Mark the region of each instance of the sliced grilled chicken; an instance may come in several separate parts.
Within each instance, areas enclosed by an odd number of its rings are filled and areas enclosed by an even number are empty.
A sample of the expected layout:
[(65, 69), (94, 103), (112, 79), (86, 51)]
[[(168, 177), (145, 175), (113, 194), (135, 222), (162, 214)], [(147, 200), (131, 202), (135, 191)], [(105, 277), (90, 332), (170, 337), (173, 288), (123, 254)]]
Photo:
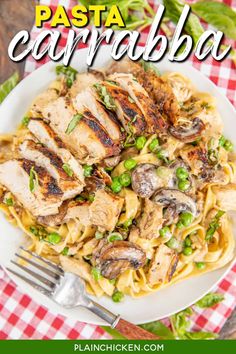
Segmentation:
[(99, 122), (90, 112), (85, 110), (79, 114), (71, 105), (69, 99), (61, 97), (60, 98), (48, 105), (44, 112), (44, 117), (50, 121), (50, 125), (54, 131), (58, 134), (61, 139), (75, 156), (79, 159), (80, 162), (90, 164), (97, 163), (107, 157), (115, 155), (119, 153), (119, 148), (116, 146), (104, 127)]
[(145, 119), (140, 108), (136, 105), (135, 101), (131, 98), (128, 92), (114, 82), (108, 81), (103, 81), (95, 86), (98, 94), (101, 100), (106, 106), (108, 108), (116, 113), (118, 118), (122, 124), (124, 129), (129, 133), (133, 133), (139, 135), (143, 134), (146, 130), (147, 126)]
[(160, 114), (151, 98), (149, 96), (147, 92), (137, 81), (132, 74), (116, 73), (117, 74), (109, 75), (109, 79), (117, 83), (125, 90), (126, 90), (131, 98), (140, 109), (145, 119), (147, 126), (146, 131), (149, 135), (155, 133), (158, 131), (162, 131), (167, 128), (166, 122)]
[(63, 203), (59, 209), (59, 212), (55, 215), (42, 216), (38, 218), (38, 220), (41, 224), (52, 227), (60, 225), (72, 219), (79, 219), (82, 225), (87, 226), (91, 225), (89, 213), (89, 209), (90, 203), (85, 201), (84, 203), (80, 204), (74, 201), (67, 201)]
[[(63, 168), (64, 165), (62, 159), (51, 150), (44, 146), (31, 140), (25, 140), (19, 147), (20, 153), (23, 158), (33, 161), (39, 166), (44, 167), (55, 180), (57, 181), (58, 185), (63, 192), (62, 200), (64, 200), (75, 197), (77, 195), (83, 190), (83, 184), (78, 180), (72, 176), (68, 175)], [(69, 173), (73, 171), (69, 171)]]
[(54, 89), (49, 89), (37, 96), (35, 100), (34, 100), (30, 109), (31, 113), (36, 116), (41, 116), (44, 108), (51, 102), (57, 99), (58, 98), (58, 94), (56, 90)]
[(46, 146), (50, 149), (60, 157), (64, 163), (68, 164), (70, 168), (73, 172), (75, 176), (79, 179), (82, 184), (84, 184), (84, 179), (83, 168), (71, 153), (66, 147), (62, 141), (56, 134), (49, 125), (45, 123), (42, 119), (31, 119), (28, 125), (28, 128), (31, 132), (42, 144)]
[[(10, 160), (0, 165), (0, 183), (6, 187), (23, 205), (27, 209), (35, 216), (44, 216), (58, 213), (59, 208), (62, 202), (63, 193), (57, 184), (56, 180), (48, 174), (48, 173), (44, 168), (36, 166), (33, 162), (25, 159), (16, 159), (14, 160)], [(30, 191), (30, 172), (33, 168), (39, 182), (34, 181), (35, 185), (35, 191)]]
[(123, 135), (121, 132), (119, 123), (117, 119), (114, 114), (110, 111), (104, 109), (103, 105), (97, 100), (95, 94), (91, 88), (87, 88), (87, 89), (78, 94), (73, 102), (74, 105), (77, 111), (82, 112), (85, 108), (90, 111), (93, 116), (97, 118), (100, 123), (107, 131), (109, 135), (115, 144), (120, 144), (123, 139)]
[(90, 219), (92, 225), (98, 226), (102, 230), (113, 231), (115, 227), (123, 205), (124, 200), (121, 198), (105, 191), (100, 189), (95, 194), (95, 198), (93, 202), (90, 207)]
[(164, 244), (161, 244), (157, 249), (154, 258), (151, 263), (148, 275), (148, 282), (152, 285), (160, 283), (162, 283), (170, 281), (176, 269), (176, 268), (178, 261), (178, 254), (173, 250), (168, 247)]
[(164, 79), (158, 76), (154, 70), (144, 70), (144, 67), (140, 63), (136, 63), (130, 60), (126, 59), (111, 64), (108, 68), (106, 72), (107, 74), (111, 74), (115, 72), (120, 73), (129, 73), (134, 75), (134, 76), (147, 92), (150, 97), (158, 108), (160, 114), (164, 114), (168, 119), (171, 123), (176, 123), (180, 114), (180, 107), (171, 87), (168, 82)]
[(76, 98), (77, 95), (81, 92), (85, 90), (89, 87), (92, 86), (100, 80), (98, 79), (101, 79), (100, 75), (96, 75), (91, 73), (80, 73), (82, 74), (77, 74), (76, 80), (74, 82), (70, 90), (70, 97), (72, 98)]

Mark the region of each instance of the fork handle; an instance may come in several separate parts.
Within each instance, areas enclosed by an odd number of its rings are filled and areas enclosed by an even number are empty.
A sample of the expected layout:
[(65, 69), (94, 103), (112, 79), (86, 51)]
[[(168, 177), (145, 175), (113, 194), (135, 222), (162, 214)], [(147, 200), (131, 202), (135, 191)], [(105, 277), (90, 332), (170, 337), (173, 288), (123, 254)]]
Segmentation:
[(134, 324), (131, 323), (123, 319), (118, 315), (113, 314), (102, 306), (92, 300), (91, 300), (87, 307), (89, 310), (110, 324), (111, 327), (114, 328), (121, 334), (128, 339), (147, 339), (151, 340), (159, 339), (158, 337), (151, 333)]

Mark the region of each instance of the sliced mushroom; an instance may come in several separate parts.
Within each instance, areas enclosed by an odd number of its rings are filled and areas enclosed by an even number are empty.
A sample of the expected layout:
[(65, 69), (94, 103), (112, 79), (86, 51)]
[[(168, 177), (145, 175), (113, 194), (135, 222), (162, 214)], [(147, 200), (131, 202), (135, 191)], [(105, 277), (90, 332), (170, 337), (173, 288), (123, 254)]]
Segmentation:
[(100, 269), (102, 276), (108, 279), (114, 279), (122, 273), (128, 269), (132, 269), (136, 270), (144, 266), (146, 260), (146, 256), (143, 250), (137, 245), (127, 241), (116, 241), (109, 244), (104, 245), (99, 251), (94, 258), (96, 266)]
[(166, 223), (167, 224), (171, 224), (173, 221), (173, 219), (183, 212), (189, 212), (193, 215), (194, 219), (197, 215), (197, 206), (195, 201), (191, 197), (180, 191), (175, 189), (161, 189), (156, 192), (152, 198), (154, 202), (167, 208), (165, 215)]
[(161, 180), (158, 176), (156, 172), (156, 166), (152, 164), (146, 163), (142, 163), (144, 164), (139, 164), (134, 170), (132, 173), (131, 177), (132, 183), (132, 188), (136, 194), (143, 198), (150, 198), (156, 190), (162, 186), (161, 184)]
[(169, 127), (169, 131), (171, 135), (175, 137), (175, 138), (185, 142), (191, 142), (201, 135), (201, 132), (205, 129), (205, 125), (202, 120), (201, 120), (198, 118), (194, 118), (191, 125), (190, 126), (178, 125)]
[(104, 159), (104, 165), (107, 167), (112, 168), (119, 164), (120, 160), (121, 160), (121, 156), (119, 155), (117, 156), (115, 156)]

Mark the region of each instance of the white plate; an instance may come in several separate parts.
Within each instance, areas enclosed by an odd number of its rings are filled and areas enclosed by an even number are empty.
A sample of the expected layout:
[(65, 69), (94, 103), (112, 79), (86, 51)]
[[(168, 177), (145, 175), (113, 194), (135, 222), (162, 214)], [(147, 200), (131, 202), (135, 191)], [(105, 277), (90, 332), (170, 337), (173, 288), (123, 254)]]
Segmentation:
[[(97, 301), (113, 312), (121, 314), (124, 318), (135, 323), (143, 323), (163, 318), (179, 311), (191, 305), (208, 292), (219, 282), (229, 269), (230, 264), (222, 269), (214, 271), (210, 273), (184, 281), (152, 294), (139, 299), (134, 299), (127, 297), (123, 303), (116, 304), (105, 296)], [(32, 101), (37, 95), (45, 89), (55, 77), (55, 69), (56, 63), (48, 63), (35, 71), (21, 82), (10, 94), (3, 103), (0, 109), (0, 132), (10, 132), (14, 131), (24, 115)], [(198, 71), (191, 66), (185, 63), (177, 64), (164, 60), (156, 65), (161, 72), (170, 71), (177, 71), (189, 77), (193, 83), (199, 90), (208, 92), (216, 97), (218, 109), (224, 121), (225, 131), (226, 136), (236, 143), (236, 132), (235, 127), (236, 117), (236, 113), (233, 107), (226, 98), (219, 91), (216, 86)], [(29, 295), (39, 304), (44, 305), (55, 312), (65, 315), (72, 319), (100, 325), (104, 323), (88, 311), (80, 308), (69, 310), (64, 309), (36, 291), (16, 277), (9, 274), (23, 292)], [(0, 239), (0, 261), (2, 266), (6, 267), (8, 266), (13, 267), (10, 262), (18, 248), (24, 241), (22, 237), (22, 232), (14, 227), (6, 221), (2, 213), (0, 215), (1, 232)], [(87, 49), (81, 49), (74, 56), (71, 65), (81, 72), (86, 69), (86, 59)], [(100, 50), (96, 58), (94, 66), (100, 67), (105, 65), (110, 59), (110, 46), (103, 46)]]

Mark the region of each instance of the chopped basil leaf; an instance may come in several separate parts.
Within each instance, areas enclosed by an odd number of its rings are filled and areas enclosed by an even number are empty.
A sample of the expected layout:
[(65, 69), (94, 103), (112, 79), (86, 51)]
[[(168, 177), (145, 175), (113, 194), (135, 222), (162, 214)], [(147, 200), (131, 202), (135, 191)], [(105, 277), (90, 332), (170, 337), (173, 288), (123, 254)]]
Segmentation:
[(14, 204), (13, 199), (11, 198), (6, 198), (4, 201), (4, 203), (8, 206), (13, 206)]
[(209, 226), (206, 233), (206, 238), (205, 236), (206, 241), (210, 242), (213, 236), (216, 231), (220, 226), (220, 225), (219, 221), (221, 217), (225, 214), (225, 211), (219, 210), (209, 225)]
[(76, 127), (83, 116), (84, 115), (79, 114), (75, 114), (77, 115), (74, 115), (72, 119), (68, 125), (68, 126), (65, 132), (66, 134), (70, 134)]
[(103, 103), (106, 107), (107, 109), (111, 110), (115, 110), (116, 108), (113, 98), (109, 95), (105, 86), (101, 84), (94, 84), (94, 86), (99, 96)]
[(65, 165), (64, 163), (62, 167), (63, 169), (69, 177), (72, 177), (73, 175), (73, 171), (68, 164), (65, 163)]
[(34, 168), (34, 166), (32, 166), (30, 170), (29, 181), (29, 188), (32, 193), (34, 193), (38, 185), (38, 176)]
[(56, 66), (56, 74), (59, 75), (61, 74), (65, 76), (66, 80), (66, 83), (69, 89), (71, 87), (73, 83), (76, 80), (77, 72), (78, 74), (77, 70), (76, 70), (71, 67), (70, 66), (66, 67), (62, 65), (58, 65), (60, 66)]
[(30, 119), (30, 118), (26, 116), (24, 117), (23, 118), (21, 122), (21, 125), (25, 127), (27, 127), (29, 123)]
[(15, 72), (10, 78), (0, 85), (0, 103), (4, 102), (3, 101), (12, 90), (17, 84), (19, 81), (19, 76), (18, 72)]

